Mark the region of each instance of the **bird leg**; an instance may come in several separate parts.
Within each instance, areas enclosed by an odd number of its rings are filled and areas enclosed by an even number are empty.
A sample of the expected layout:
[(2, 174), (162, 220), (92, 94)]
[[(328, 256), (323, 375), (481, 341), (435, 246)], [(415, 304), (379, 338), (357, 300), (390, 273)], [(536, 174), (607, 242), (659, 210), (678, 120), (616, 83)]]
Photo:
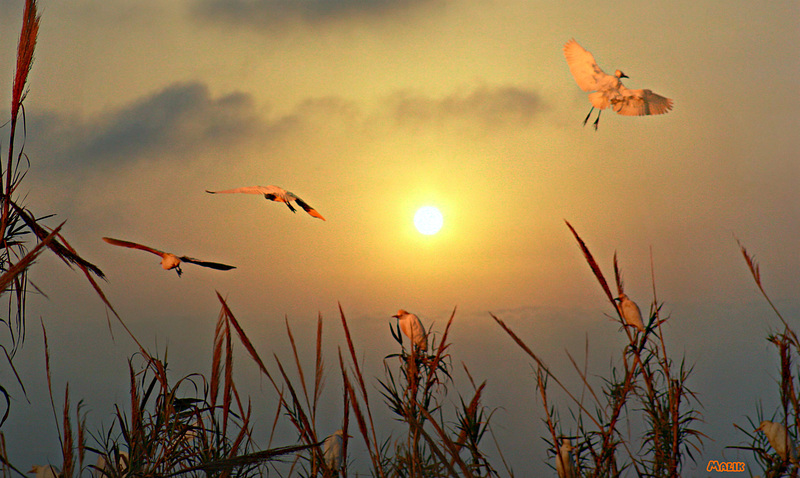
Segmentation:
[(598, 114), (593, 124), (595, 131), (597, 131), (600, 115), (602, 112), (602, 110), (598, 110)]
[(175, 267), (175, 270), (179, 277), (181, 277), (182, 273), (182, 269), (181, 269), (180, 265), (179, 265)]
[(584, 127), (585, 126), (589, 119), (594, 109), (593, 105), (583, 122)]
[(294, 213), (296, 213), (296, 209), (293, 207), (289, 201), (286, 201), (285, 203), (290, 210)]

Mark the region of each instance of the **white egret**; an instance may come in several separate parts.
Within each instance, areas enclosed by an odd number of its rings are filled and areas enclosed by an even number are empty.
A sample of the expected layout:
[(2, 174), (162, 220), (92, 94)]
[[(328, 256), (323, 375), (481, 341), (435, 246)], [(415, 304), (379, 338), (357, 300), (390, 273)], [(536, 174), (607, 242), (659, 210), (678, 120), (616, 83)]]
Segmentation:
[(762, 431), (766, 436), (771, 446), (778, 454), (782, 460), (786, 461), (789, 454), (792, 462), (796, 462), (797, 458), (795, 449), (788, 435), (786, 427), (782, 424), (765, 420), (761, 422), (756, 431)]
[(408, 312), (402, 309), (401, 309), (393, 317), (398, 319), (400, 330), (410, 339), (411, 343), (422, 351), (426, 351), (428, 346), (425, 329), (417, 315)]
[(341, 469), (343, 462), (343, 455), (342, 455), (344, 431), (340, 429), (325, 439), (324, 444), (324, 459), (328, 468), (335, 471)]
[(295, 208), (290, 204), (293, 200), (310, 215), (325, 221), (324, 217), (300, 198), (291, 192), (279, 187), (272, 185), (268, 186), (260, 186), (242, 187), (234, 189), (218, 191), (212, 191), (206, 190), (206, 192), (212, 194), (235, 193), (262, 194), (268, 200), (285, 203), (292, 212), (296, 212)]
[(127, 452), (123, 451), (119, 451), (117, 455), (117, 465), (115, 470), (112, 466), (106, 459), (106, 455), (99, 455), (94, 470), (92, 470), (92, 475), (98, 478), (106, 478), (114, 476), (127, 476), (127, 472), (129, 465), (129, 456)]
[(559, 448), (559, 452), (556, 456), (556, 470), (559, 478), (574, 478), (576, 477), (574, 464), (571, 455), (571, 451), (575, 448), (573, 448), (569, 439), (563, 437), (562, 442)]
[(168, 270), (175, 269), (180, 277), (182, 273), (180, 266), (181, 261), (190, 263), (219, 270), (229, 270), (236, 267), (219, 263), (204, 261), (185, 256), (179, 256), (136, 243), (105, 237), (101, 238), (106, 242), (113, 245), (143, 250), (158, 255), (162, 257), (161, 265), (164, 270)]
[(596, 107), (599, 111), (593, 124), (596, 130), (602, 110), (610, 106), (619, 114), (627, 116), (658, 115), (666, 113), (672, 108), (673, 100), (654, 93), (648, 89), (628, 89), (621, 83), (620, 78), (629, 78), (621, 71), (617, 69), (613, 75), (608, 75), (598, 66), (592, 54), (579, 45), (575, 40), (571, 39), (564, 45), (564, 53), (571, 72), (579, 87), (584, 91), (591, 91), (588, 98), (593, 106), (583, 122), (584, 126)]
[(59, 474), (58, 469), (51, 465), (42, 466), (38, 465), (33, 465), (31, 470), (27, 473), (35, 473), (36, 478), (58, 478)]
[(627, 325), (636, 327), (640, 332), (644, 332), (645, 330), (640, 310), (637, 304), (633, 301), (624, 293), (620, 293), (619, 297), (615, 299), (615, 300), (620, 302), (618, 306), (623, 319)]

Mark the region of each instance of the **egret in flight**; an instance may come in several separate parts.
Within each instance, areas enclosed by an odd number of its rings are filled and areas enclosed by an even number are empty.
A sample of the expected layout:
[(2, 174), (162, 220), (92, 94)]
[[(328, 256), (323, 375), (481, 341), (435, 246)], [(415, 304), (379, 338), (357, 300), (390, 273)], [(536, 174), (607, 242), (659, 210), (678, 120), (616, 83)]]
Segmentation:
[(602, 110), (610, 106), (619, 114), (627, 116), (658, 115), (666, 113), (671, 109), (673, 104), (672, 100), (654, 93), (648, 89), (628, 89), (621, 83), (620, 78), (629, 78), (621, 71), (617, 69), (613, 75), (608, 75), (598, 66), (592, 54), (579, 45), (575, 40), (571, 39), (564, 45), (564, 53), (571, 72), (580, 88), (584, 91), (590, 92), (589, 97), (592, 106), (583, 123), (584, 127), (596, 107), (598, 111), (597, 117), (593, 124), (596, 131)]
[(279, 187), (272, 185), (268, 186), (258, 186), (242, 187), (234, 189), (218, 191), (212, 191), (206, 190), (206, 192), (212, 194), (235, 193), (262, 194), (268, 200), (285, 203), (293, 213), (297, 211), (290, 203), (294, 201), (310, 215), (325, 221), (324, 217), (300, 198), (291, 192)]
[(787, 430), (783, 424), (764, 420), (756, 430), (757, 431), (762, 431), (766, 436), (771, 446), (778, 454), (785, 462), (788, 454), (792, 461), (796, 461), (796, 452), (788, 436)]
[(161, 263), (163, 270), (168, 270), (175, 269), (180, 277), (182, 273), (180, 266), (181, 261), (219, 270), (229, 270), (236, 267), (219, 263), (203, 261), (185, 256), (179, 256), (136, 243), (105, 237), (101, 238), (106, 242), (113, 245), (143, 250), (161, 256), (162, 258)]
[(640, 310), (637, 304), (633, 301), (624, 293), (620, 293), (620, 296), (614, 300), (619, 301), (619, 309), (623, 319), (627, 325), (636, 327), (640, 332), (644, 332), (645, 328), (642, 319)]
[(326, 464), (329, 469), (335, 471), (342, 468), (343, 458), (342, 452), (344, 431), (340, 429), (325, 439), (324, 444), (324, 459)]
[(410, 339), (413, 348), (414, 345), (422, 351), (426, 351), (428, 346), (426, 333), (425, 329), (417, 315), (408, 312), (402, 309), (401, 309), (393, 317), (398, 319), (400, 330)]

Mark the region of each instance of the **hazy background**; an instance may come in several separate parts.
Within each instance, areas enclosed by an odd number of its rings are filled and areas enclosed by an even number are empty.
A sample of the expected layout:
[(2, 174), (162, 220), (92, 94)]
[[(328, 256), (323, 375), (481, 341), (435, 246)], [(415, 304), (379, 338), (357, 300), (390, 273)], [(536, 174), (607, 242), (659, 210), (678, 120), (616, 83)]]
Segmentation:
[[(565, 381), (579, 387), (564, 350), (581, 359), (588, 334), (590, 374), (605, 376), (626, 340), (606, 314), (613, 313), (563, 221), (572, 222), (610, 277), (613, 251), (618, 251), (628, 293), (645, 310), (652, 299), (651, 250), (658, 298), (671, 318), (664, 331), (673, 355), (696, 365), (690, 385), (702, 402), (706, 444), (694, 473), (703, 474), (709, 460), (751, 461), (750, 454), (722, 448), (744, 442), (732, 424), (747, 425), (760, 401), (769, 415), (778, 406), (777, 357), (764, 338), (779, 325), (755, 287), (737, 245), (737, 237), (760, 262), (764, 284), (780, 311), (797, 326), (800, 282), (800, 165), (799, 3), (789, 0), (756, 5), (748, 1), (586, 2), (399, 0), (281, 0), (41, 1), (42, 22), (27, 102), (27, 150), (32, 165), (20, 192), (36, 215), (56, 213), (51, 225), (67, 220), (63, 233), (80, 253), (105, 271), (107, 297), (143, 344), (169, 358), (172, 377), (209, 372), (214, 325), (220, 308), (214, 291), (222, 293), (261, 353), (289, 358), (284, 321), (287, 316), (301, 345), (311, 352), (317, 314), (324, 316), (330, 412), (318, 429), (333, 432), (342, 418), (335, 348), (343, 344), (337, 301), (347, 315), (368, 376), (382, 377), (382, 358), (397, 350), (387, 327), (399, 307), (416, 313), (439, 334), (456, 305), (452, 352), (459, 391), (469, 393), (461, 361), (478, 381), (488, 380), (485, 397), (500, 444), (519, 476), (546, 473), (543, 416), (531, 363), (491, 319), (489, 310), (507, 322)], [(29, 396), (14, 388), (11, 418), (3, 427), (10, 459), (20, 468), (61, 459), (46, 387), (41, 319), (47, 329), (57, 403), (68, 381), (73, 404), (83, 398), (90, 428), (110, 427), (114, 403), (128, 404), (127, 359), (137, 350), (116, 324), (112, 342), (102, 304), (80, 274), (45, 254), (30, 277), (49, 297), (30, 296), (26, 343), (16, 362)], [(609, 72), (624, 70), (630, 88), (648, 88), (675, 101), (674, 111), (661, 117), (631, 118), (604, 112), (597, 132), (580, 124), (590, 104), (569, 73), (561, 48), (573, 36)], [(0, 104), (9, 104), (23, 1), (0, 0)], [(186, 265), (183, 278), (161, 270), (155, 255), (105, 245), (104, 235), (239, 267), (227, 273)], [(252, 395), (258, 433), (265, 438), (277, 405), (273, 392), (238, 347), (238, 383)], [(328, 219), (323, 222), (252, 195), (210, 196), (204, 190), (272, 184), (294, 191)], [(436, 236), (422, 236), (413, 228), (412, 215), (422, 205), (437, 205), (445, 215), (445, 227)], [(355, 441), (353, 470), (369, 470), (361, 441)], [(384, 439), (396, 425), (383, 415), (378, 429)], [(291, 427), (283, 427), (276, 446), (294, 441)], [(571, 428), (566, 400), (560, 402), (563, 427)]]

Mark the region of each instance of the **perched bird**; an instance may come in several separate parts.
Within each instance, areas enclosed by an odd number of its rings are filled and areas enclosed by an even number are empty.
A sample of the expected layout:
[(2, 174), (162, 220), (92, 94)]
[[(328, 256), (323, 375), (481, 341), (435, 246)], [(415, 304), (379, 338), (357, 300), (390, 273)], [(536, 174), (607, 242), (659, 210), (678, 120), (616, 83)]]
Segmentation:
[(426, 333), (425, 329), (417, 315), (408, 312), (402, 309), (401, 309), (393, 317), (398, 319), (399, 326), (403, 333), (410, 339), (411, 343), (422, 351), (426, 351), (428, 346)]
[(337, 470), (341, 469), (343, 461), (342, 451), (343, 447), (343, 441), (344, 431), (340, 429), (325, 439), (324, 444), (324, 459), (327, 467), (332, 470)]
[(260, 186), (242, 187), (234, 189), (219, 191), (212, 191), (206, 190), (206, 192), (211, 194), (234, 193), (263, 194), (266, 199), (272, 201), (285, 203), (292, 212), (296, 212), (295, 208), (290, 203), (294, 201), (310, 215), (320, 219), (325, 220), (323, 216), (301, 199), (291, 192), (276, 186), (270, 185), (268, 186)]
[(610, 106), (619, 114), (627, 116), (658, 115), (666, 113), (672, 108), (673, 100), (654, 93), (648, 89), (628, 89), (621, 83), (620, 78), (629, 78), (621, 71), (617, 69), (613, 75), (608, 75), (598, 66), (592, 54), (579, 45), (575, 40), (571, 39), (564, 45), (564, 53), (571, 72), (579, 87), (584, 91), (591, 91), (589, 98), (592, 106), (583, 123), (585, 125), (595, 108), (599, 109), (596, 120), (593, 124), (596, 131), (602, 110)]
[(42, 466), (38, 465), (33, 465), (31, 470), (27, 473), (35, 473), (36, 478), (58, 478), (59, 474), (58, 469), (51, 465)]
[(644, 332), (645, 328), (642, 319), (640, 310), (637, 304), (633, 301), (624, 293), (620, 293), (619, 297), (614, 299), (619, 302), (618, 306), (623, 319), (627, 325), (636, 327), (640, 332)]
[(181, 261), (190, 263), (219, 270), (229, 270), (236, 267), (219, 263), (203, 261), (185, 256), (179, 256), (136, 243), (105, 237), (101, 238), (106, 242), (113, 245), (143, 250), (158, 255), (162, 257), (161, 265), (164, 270), (168, 270), (175, 269), (180, 277), (182, 273), (180, 266)]
[(569, 439), (563, 437), (561, 446), (559, 448), (559, 452), (556, 456), (556, 470), (559, 478), (575, 478), (576, 476), (572, 458), (570, 452), (574, 449), (571, 444)]
[(123, 451), (119, 451), (117, 454), (117, 463), (116, 468), (110, 463), (107, 460), (105, 455), (98, 455), (97, 461), (94, 470), (92, 470), (92, 476), (99, 478), (119, 477), (128, 475), (129, 461), (129, 456), (127, 452)]
[(788, 455), (792, 462), (796, 462), (797, 458), (795, 449), (788, 435), (786, 427), (782, 424), (764, 420), (755, 431), (762, 431), (766, 436), (771, 446), (778, 454), (782, 460), (786, 461)]

